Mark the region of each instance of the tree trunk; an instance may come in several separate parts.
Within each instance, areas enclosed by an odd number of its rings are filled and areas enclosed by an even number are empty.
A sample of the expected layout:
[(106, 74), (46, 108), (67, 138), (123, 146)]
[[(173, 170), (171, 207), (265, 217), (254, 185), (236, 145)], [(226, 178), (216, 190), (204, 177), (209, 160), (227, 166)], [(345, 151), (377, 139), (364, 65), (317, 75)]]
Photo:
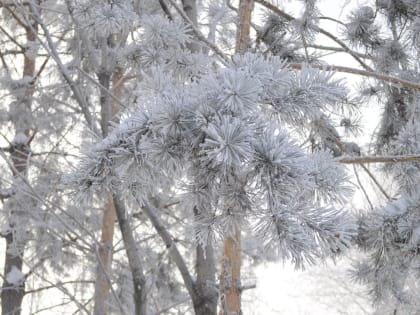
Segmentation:
[(218, 296), (217, 291), (215, 285), (215, 273), (216, 275), (215, 263), (213, 245), (210, 243), (203, 248), (201, 245), (197, 245), (196, 250), (197, 259), (195, 268), (197, 275), (196, 285), (197, 295), (202, 299), (202, 303), (195, 308), (195, 315), (213, 315), (217, 314), (217, 308)]
[[(19, 222), (19, 214), (15, 212), (13, 198), (17, 198), (12, 196), (8, 202), (11, 206), (8, 224), (10, 228), (3, 236), (6, 241), (6, 251), (4, 269), (4, 279), (1, 292), (1, 306), (3, 315), (21, 315), (23, 298), (25, 294), (25, 288), (24, 277), (21, 283), (9, 283), (6, 276), (12, 271), (23, 274), (23, 257), (26, 244), (25, 236), (16, 238), (16, 233), (20, 233), (18, 228)], [(15, 139), (10, 148), (11, 158), (14, 169), (12, 171), (16, 181), (22, 176), (27, 176), (28, 166), (28, 161), (30, 150), (30, 138), (31, 126), (25, 125), (18, 119), (13, 122), (16, 133)], [(22, 113), (30, 113), (34, 91), (34, 82), (30, 82), (25, 90), (23, 97), (19, 97), (15, 106), (22, 106)], [(23, 77), (35, 78), (35, 58), (27, 56), (25, 53), (23, 63)], [(37, 32), (38, 24), (32, 19), (32, 24), (25, 27), (26, 41), (28, 44), (35, 43), (37, 39)]]
[[(110, 286), (109, 279), (111, 278), (112, 266), (112, 257), (113, 241), (115, 226), (114, 224), (116, 217), (115, 209), (112, 196), (110, 196), (104, 207), (104, 212), (102, 222), (101, 241), (98, 250), (98, 258), (99, 260), (96, 273), (94, 301), (94, 315), (107, 315), (109, 312), (109, 298)], [(99, 82), (105, 88), (101, 88), (100, 102), (101, 104), (101, 125), (102, 133), (104, 138), (108, 135), (109, 131), (108, 125), (110, 121), (118, 122), (117, 115), (119, 111), (119, 107), (115, 101), (111, 101), (109, 96), (110, 90), (110, 77), (106, 72), (98, 74)], [(113, 94), (116, 98), (120, 98), (123, 86), (122, 79), (122, 70), (118, 68), (113, 73), (112, 80)]]
[(95, 291), (94, 298), (94, 315), (106, 315), (109, 311), (109, 302), (108, 304), (110, 285), (109, 281), (112, 269), (113, 239), (114, 234), (115, 210), (112, 198), (110, 197), (106, 203), (102, 222), (102, 231), (100, 247), (98, 249), (98, 257), (99, 261), (96, 273)]
[[(220, 282), (221, 298), (222, 303), (221, 308), (221, 314), (234, 315), (241, 315), (241, 295), (240, 289), (241, 281), (240, 277), (241, 273), (241, 235), (239, 226), (236, 226), (234, 235), (230, 235), (224, 240), (224, 244), (222, 264), (222, 269)], [(241, 0), (239, 7), (239, 20), (236, 41), (236, 53), (243, 53), (250, 47), (250, 33), (251, 17), (254, 5), (254, 0)]]
[(235, 48), (236, 53), (244, 53), (250, 46), (251, 41), (250, 40), (250, 35), (251, 17), (254, 5), (254, 0), (241, 0), (239, 7), (239, 20), (236, 38), (236, 50)]
[[(2, 309), (2, 315), (21, 315), (21, 308), (24, 295), (24, 282), (17, 286), (8, 282), (7, 280), (4, 280), (1, 293)], [(4, 274), (6, 275), (14, 268), (22, 272), (23, 259), (22, 258), (23, 253), (23, 249), (16, 255), (8, 252), (17, 244), (14, 244), (14, 234), (10, 231), (4, 236), (6, 240), (6, 257), (5, 261)]]
[(241, 238), (239, 227), (235, 227), (235, 235), (227, 237), (224, 242), (222, 265), (222, 270), (220, 282), (221, 292), (221, 302), (222, 300), (221, 311), (222, 315), (241, 315), (241, 297), (240, 293), (241, 279), (241, 246), (240, 242)]

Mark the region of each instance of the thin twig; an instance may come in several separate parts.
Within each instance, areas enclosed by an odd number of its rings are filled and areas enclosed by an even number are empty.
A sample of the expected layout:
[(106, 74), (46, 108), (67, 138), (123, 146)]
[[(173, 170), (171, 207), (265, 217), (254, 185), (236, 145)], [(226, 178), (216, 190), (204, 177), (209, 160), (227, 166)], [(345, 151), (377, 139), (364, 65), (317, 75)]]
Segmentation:
[(120, 101), (117, 97), (115, 97), (113, 93), (108, 90), (110, 89), (105, 88), (103, 85), (93, 78), (86, 72), (81, 68), (77, 66), (76, 69), (82, 73), (86, 78), (97, 86), (101, 89), (105, 91), (105, 93), (109, 96), (122, 107), (126, 109), (127, 107), (127, 105), (126, 105)]
[[(396, 85), (398, 87), (406, 87), (411, 88), (416, 90), (420, 90), (420, 84), (415, 82), (402, 79), (396, 77), (378, 73), (373, 71), (368, 71), (360, 69), (353, 68), (341, 66), (331, 65), (321, 65), (311, 64), (310, 67), (316, 68), (325, 71), (331, 71), (347, 73), (352, 74), (359, 75), (367, 77), (375, 78), (382, 81)], [(305, 65), (298, 63), (291, 63), (287, 65), (293, 69), (297, 70), (301, 70)]]
[(176, 4), (174, 0), (168, 0), (169, 2), (176, 10), (181, 16), (184, 20), (191, 28), (193, 32), (199, 40), (205, 43), (210, 49), (214, 51), (216, 55), (220, 57), (223, 64), (226, 65), (230, 62), (229, 58), (215, 45), (206, 39), (206, 38), (197, 27), (194, 26), (194, 24), (180, 7)]
[(383, 188), (380, 183), (379, 183), (375, 177), (370, 171), (364, 164), (360, 164), (363, 169), (370, 177), (374, 182), (381, 192), (387, 199), (388, 201), (392, 200), (392, 199)]
[(89, 107), (86, 97), (80, 88), (79, 85), (74, 82), (69, 73), (68, 70), (63, 63), (56, 49), (55, 45), (52, 40), (51, 34), (41, 18), (35, 4), (33, 0), (32, 0), (31, 5), (33, 12), (33, 17), (42, 28), (47, 41), (47, 44), (40, 40), (39, 36), (37, 35), (40, 43), (47, 51), (49, 50), (61, 73), (69, 85), (73, 93), (73, 94), (82, 110), (84, 116), (88, 124), (95, 134), (99, 136), (99, 131), (98, 131), (91, 113), (90, 114)]
[(159, 0), (159, 3), (163, 11), (170, 21), (174, 20), (173, 19), (173, 18), (165, 2), (163, 1), (165, 0)]
[(95, 249), (95, 253), (97, 260), (98, 260), (101, 271), (105, 276), (106, 280), (108, 283), (109, 287), (111, 290), (112, 294), (118, 305), (119, 311), (120, 309), (120, 314), (126, 315), (122, 304), (118, 296), (118, 295), (112, 285), (112, 282), (110, 276), (107, 271), (101, 257), (100, 258), (99, 252), (99, 248), (97, 245)]
[(138, 203), (142, 208), (144, 212), (147, 216), (165, 244), (165, 245), (170, 252), (171, 256), (178, 268), (180, 272), (187, 290), (194, 304), (198, 297), (195, 288), (195, 283), (188, 269), (184, 259), (178, 249), (172, 237), (166, 229), (156, 214), (159, 212), (152, 208), (146, 200), (141, 201), (137, 200)]
[(367, 201), (370, 206), (371, 210), (373, 209), (373, 205), (364, 187), (361, 182), (359, 175), (356, 168), (356, 165), (353, 165), (353, 168), (355, 175), (357, 181), (359, 186), (363, 193)]
[(348, 164), (358, 164), (381, 163), (396, 163), (415, 162), (420, 163), (420, 155), (399, 155), (397, 156), (373, 156), (351, 157), (343, 157), (338, 159), (338, 162)]
[(24, 51), (26, 50), (25, 47), (18, 42), (17, 42), (15, 38), (8, 33), (8, 31), (6, 31), (1, 25), (0, 27), (0, 31), (2, 31), (9, 39), (10, 40), (16, 45)]
[[(355, 54), (353, 54), (353, 51), (343, 42), (335, 36), (327, 31), (313, 24), (312, 29), (328, 37), (334, 41), (339, 45), (357, 61), (365, 70), (369, 71), (373, 71), (374, 70), (370, 67), (361, 59)], [(288, 21), (292, 21), (296, 19), (294, 17), (279, 9), (279, 8), (265, 0), (256, 0), (254, 1), (258, 3), (280, 16), (284, 18)]]
[[(341, 140), (332, 133), (323, 123), (323, 122), (318, 120), (317, 122), (318, 126), (322, 128), (330, 137), (337, 145), (342, 153), (345, 153), (344, 146), (344, 145)], [(379, 182), (377, 180), (375, 177), (365, 165), (359, 163), (363, 169), (373, 181), (388, 200), (391, 200), (391, 198), (386, 192)]]

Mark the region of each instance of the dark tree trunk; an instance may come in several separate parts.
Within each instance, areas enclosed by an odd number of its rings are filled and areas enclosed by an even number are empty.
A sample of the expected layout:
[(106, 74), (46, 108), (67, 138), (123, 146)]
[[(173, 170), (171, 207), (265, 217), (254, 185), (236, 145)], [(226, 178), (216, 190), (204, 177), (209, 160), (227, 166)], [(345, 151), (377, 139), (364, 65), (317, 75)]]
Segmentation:
[[(2, 315), (21, 315), (21, 308), (24, 295), (24, 281), (19, 285), (14, 284), (9, 282), (5, 279), (3, 283), (1, 294)], [(12, 249), (14, 245), (14, 237), (12, 231), (11, 231), (4, 235), (6, 242), (6, 247), (9, 251), (6, 251), (6, 257), (4, 269), (4, 275), (6, 276), (14, 268), (21, 272), (23, 264), (23, 249), (18, 251), (18, 253), (11, 253), (10, 249)]]
[(212, 244), (208, 244), (204, 250), (201, 245), (197, 245), (196, 250), (197, 257), (196, 266), (197, 278), (195, 286), (198, 295), (200, 299), (200, 305), (194, 305), (195, 315), (216, 315), (217, 313), (218, 293), (215, 284), (215, 276), (216, 272), (215, 265), (214, 252)]

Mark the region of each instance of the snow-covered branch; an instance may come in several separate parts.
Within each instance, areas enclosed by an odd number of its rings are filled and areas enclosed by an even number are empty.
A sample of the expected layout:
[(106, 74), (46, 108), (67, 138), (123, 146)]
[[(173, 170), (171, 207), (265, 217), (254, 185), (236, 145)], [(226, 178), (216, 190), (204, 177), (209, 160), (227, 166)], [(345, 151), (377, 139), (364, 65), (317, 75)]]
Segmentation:
[(407, 155), (405, 156), (372, 156), (350, 157), (343, 157), (338, 159), (339, 163), (350, 164), (357, 164), (380, 163), (394, 163), (415, 162), (420, 163), (420, 155)]

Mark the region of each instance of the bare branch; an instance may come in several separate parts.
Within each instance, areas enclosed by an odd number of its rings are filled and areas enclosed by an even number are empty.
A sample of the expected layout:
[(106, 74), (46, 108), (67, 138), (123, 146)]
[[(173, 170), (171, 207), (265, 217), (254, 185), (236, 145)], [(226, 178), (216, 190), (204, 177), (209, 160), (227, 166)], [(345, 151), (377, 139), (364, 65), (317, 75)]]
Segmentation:
[(363, 193), (369, 205), (371, 210), (374, 208), (372, 203), (366, 190), (363, 185), (361, 181), (357, 170), (356, 165), (353, 165), (354, 175), (355, 173), (356, 179), (357, 181), (359, 186)]
[(168, 18), (168, 19), (172, 21), (173, 19), (173, 18), (165, 2), (163, 1), (165, 0), (159, 0), (159, 3), (163, 11)]
[(50, 51), (52, 57), (56, 63), (62, 75), (69, 85), (73, 93), (73, 94), (80, 106), (87, 123), (96, 135), (99, 135), (99, 133), (93, 119), (92, 115), (89, 110), (89, 106), (86, 97), (80, 88), (79, 85), (74, 82), (69, 73), (68, 70), (63, 63), (52, 40), (51, 34), (43, 21), (40, 16), (38, 10), (35, 5), (33, 0), (31, 2), (31, 6), (34, 13), (34, 18), (43, 30), (47, 41), (47, 45), (38, 38), (40, 43), (45, 49)]
[(157, 210), (152, 208), (147, 201), (143, 200), (141, 204), (144, 212), (150, 220), (152, 224), (170, 252), (171, 256), (178, 268), (180, 272), (183, 279), (185, 285), (193, 302), (197, 299), (195, 288), (195, 284), (193, 279), (182, 256), (179, 251), (173, 239), (162, 223), (159, 218), (156, 214)]
[(7, 37), (16, 45), (23, 51), (25, 51), (25, 47), (15, 40), (15, 39), (12, 35), (11, 36), (7, 30), (5, 30), (1, 25), (0, 27), (0, 31), (2, 31), (6, 36)]
[[(411, 88), (416, 90), (420, 90), (420, 84), (415, 82), (410, 81), (387, 75), (378, 73), (373, 71), (367, 71), (360, 69), (353, 68), (341, 66), (331, 65), (322, 65), (310, 64), (311, 67), (319, 69), (325, 71), (333, 71), (346, 73), (364, 76), (378, 79), (378, 80), (393, 84), (399, 87), (406, 87)], [(301, 70), (304, 65), (299, 63), (290, 63), (289, 67), (296, 70)]]
[[(373, 71), (373, 69), (366, 64), (360, 57), (353, 53), (353, 52), (347, 45), (335, 36), (327, 31), (319, 27), (313, 25), (313, 29), (318, 32), (328, 37), (334, 41), (344, 49), (344, 51), (351, 55), (364, 69), (369, 71)], [(255, 1), (273, 12), (278, 15), (282, 17), (288, 21), (292, 21), (296, 19), (294, 17), (279, 9), (279, 8), (265, 0), (255, 0)]]
[(189, 18), (183, 10), (176, 4), (174, 0), (168, 0), (169, 2), (176, 10), (181, 16), (184, 20), (191, 28), (193, 32), (199, 40), (206, 44), (209, 48), (215, 52), (215, 54), (221, 58), (222, 63), (226, 65), (229, 61), (229, 58), (215, 45), (206, 39), (206, 38), (197, 27), (194, 26), (194, 24)]
[(339, 159), (338, 158), (338, 162), (346, 164), (358, 164), (381, 163), (398, 163), (415, 162), (420, 163), (420, 155), (403, 155), (405, 156), (399, 155), (401, 156), (373, 156), (351, 157), (343, 157)]
[(2, 201), (11, 197), (15, 194), (11, 192), (4, 192), (0, 191), (0, 200)]
[[(31, 294), (40, 292), (46, 290), (52, 289), (56, 289), (57, 285), (55, 284), (52, 285), (41, 287), (38, 288), (25, 291), (25, 294)], [(92, 284), (95, 282), (91, 280), (71, 280), (73, 281), (60, 282), (60, 285), (73, 284), (83, 283), (86, 284)]]

